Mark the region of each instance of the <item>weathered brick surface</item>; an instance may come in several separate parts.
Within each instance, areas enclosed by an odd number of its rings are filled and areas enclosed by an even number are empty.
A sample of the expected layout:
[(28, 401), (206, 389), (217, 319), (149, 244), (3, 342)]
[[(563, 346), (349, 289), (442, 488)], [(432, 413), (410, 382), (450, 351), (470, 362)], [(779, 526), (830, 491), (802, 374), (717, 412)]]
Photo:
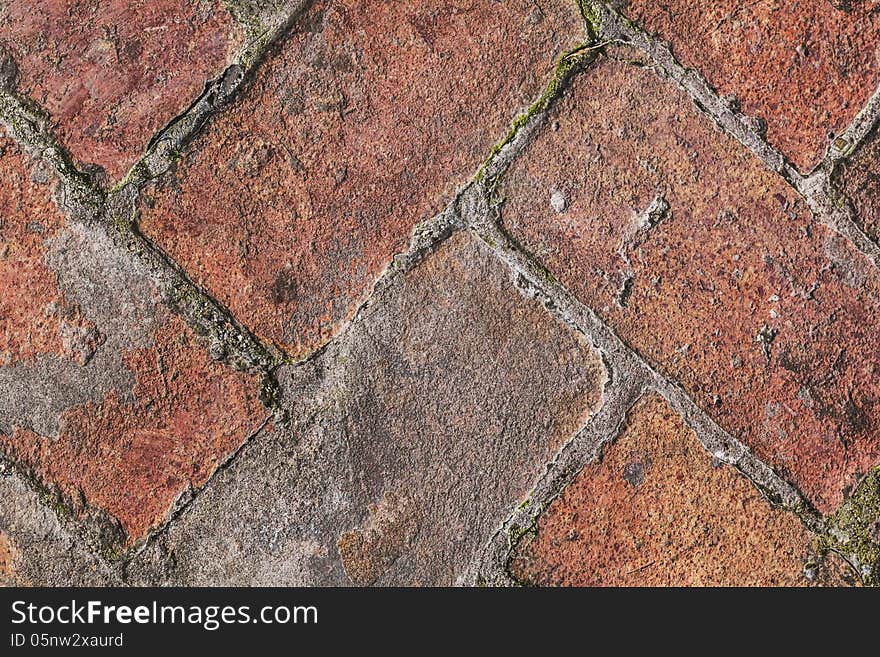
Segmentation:
[(11, 586), (16, 582), (17, 578), (14, 568), (15, 550), (11, 545), (9, 539), (6, 534), (0, 531), (0, 586)]
[[(835, 508), (860, 475), (880, 460), (880, 360), (873, 328), (880, 319), (880, 281), (876, 268), (812, 217), (796, 193), (732, 139), (720, 133), (677, 88), (649, 70), (613, 60), (633, 53), (619, 52), (580, 77), (552, 116), (559, 129), (545, 131), (524, 158), (516, 162), (501, 187), (505, 226), (534, 253), (585, 303), (596, 309), (630, 345), (684, 385), (701, 406), (784, 475), (790, 477), (822, 512)], [(553, 203), (554, 193), (565, 201)]]
[(101, 165), (114, 180), (120, 178), (146, 146), (153, 134), (192, 102), (203, 89), (205, 81), (222, 70), (237, 44), (237, 30), (219, 0), (163, 0), (157, 3), (144, 0), (55, 0), (48, 2), (13, 0), (0, 5), (0, 58), (12, 56), (18, 67), (19, 90), (41, 104), (49, 113), (62, 140), (77, 160)]
[(643, 0), (626, 2), (624, 12), (649, 31), (670, 42), (681, 63), (699, 70), (722, 95), (736, 95), (745, 113), (766, 119), (768, 139), (802, 170), (810, 170), (824, 155), (831, 135), (841, 134), (880, 83), (880, 17), (877, 0), (861, 0), (854, 2), (830, 2), (826, 0), (800, 0), (796, 2), (761, 0), (745, 3), (737, 0), (703, 1), (672, 0), (660, 3)]
[(264, 64), (244, 99), (222, 116), (184, 158), (176, 175), (157, 188), (142, 216), (140, 227), (257, 333), (301, 357), (326, 341), (352, 314), (392, 255), (406, 247), (412, 226), (438, 212), (473, 172), (517, 111), (538, 95), (562, 50), (582, 38), (582, 22), (575, 3), (556, 0), (539, 5), (523, 0), (502, 3), (480, 0), (473, 2), (319, 2), (297, 23), (281, 51)]
[(450, 584), (463, 574), (511, 507), (522, 498), (556, 450), (581, 426), (599, 402), (604, 375), (601, 363), (583, 338), (555, 320), (537, 302), (524, 298), (512, 287), (507, 270), (464, 234), (445, 243), (438, 252), (377, 297), (341, 340), (304, 368), (285, 368), (279, 373), (294, 423), (290, 432), (265, 433), (250, 443), (131, 569), (142, 581), (195, 584)]
[(856, 213), (856, 220), (863, 230), (876, 242), (880, 242), (880, 132), (876, 131), (851, 159), (842, 163), (838, 176), (839, 184)]
[(0, 306), (0, 331), (3, 358), (0, 373), (0, 452), (33, 471), (45, 486), (57, 488), (75, 510), (94, 506), (113, 515), (134, 540), (163, 520), (174, 500), (191, 486), (203, 484), (216, 466), (254, 430), (265, 415), (258, 398), (258, 378), (237, 373), (213, 361), (183, 322), (164, 307), (151, 273), (98, 228), (90, 229), (65, 221), (50, 201), (52, 181), (32, 183), (46, 172), (33, 166), (8, 142), (4, 142), (0, 168), (9, 185), (0, 192), (0, 214), (3, 218), (0, 278), (5, 285)]
[(0, 475), (0, 586), (101, 586), (115, 583), (109, 569), (84, 546), (81, 540), (69, 533), (53, 510), (47, 507), (18, 475), (4, 471)]
[(540, 517), (536, 539), (522, 541), (511, 562), (512, 572), (522, 580), (539, 585), (614, 586), (792, 586), (819, 583), (835, 585), (847, 583), (847, 574), (835, 563), (817, 569), (814, 565), (814, 538), (793, 513), (772, 509), (751, 484), (731, 467), (716, 465), (683, 422), (660, 397), (643, 398), (631, 412), (622, 435), (607, 449), (602, 462), (587, 466)]
[(18, 147), (5, 137), (0, 135), (0, 209), (0, 287), (3, 291), (0, 301), (0, 367), (31, 359), (39, 354), (53, 354), (82, 362), (98, 338), (93, 326), (83, 319), (78, 307), (70, 304), (59, 289), (55, 275), (45, 262), (46, 244), (64, 224), (64, 220), (48, 194), (50, 179), (44, 165), (27, 163)]

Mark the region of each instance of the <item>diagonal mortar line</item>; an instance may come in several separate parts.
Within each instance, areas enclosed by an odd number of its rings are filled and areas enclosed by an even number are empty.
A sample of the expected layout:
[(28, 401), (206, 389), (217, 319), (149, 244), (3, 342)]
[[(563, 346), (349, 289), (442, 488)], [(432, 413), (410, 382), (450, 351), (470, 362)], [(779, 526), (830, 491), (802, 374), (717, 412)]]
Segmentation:
[(135, 211), (136, 191), (131, 184), (107, 196), (89, 174), (76, 169), (70, 157), (52, 133), (48, 116), (34, 103), (7, 90), (0, 89), (0, 120), (9, 135), (33, 158), (47, 162), (58, 174), (60, 198), (56, 199), (61, 210), (74, 221), (90, 225), (100, 224), (125, 245), (132, 254), (143, 259), (166, 289), (169, 302), (198, 333), (209, 338), (219, 359), (240, 369), (270, 369), (276, 361), (270, 350), (257, 340), (215, 300), (201, 290), (184, 275), (181, 269), (137, 232), (132, 221)]
[(349, 319), (342, 323), (337, 333), (320, 347), (303, 358), (295, 359), (286, 354), (282, 354), (282, 362), (296, 366), (311, 362), (330, 347), (343, 339), (350, 326), (358, 320), (380, 292), (388, 288), (398, 276), (408, 273), (438, 248), (447, 238), (464, 227), (460, 217), (460, 207), (471, 186), (479, 181), (495, 181), (517, 155), (535, 136), (543, 123), (548, 111), (565, 90), (574, 76), (590, 64), (601, 54), (603, 45), (589, 37), (586, 41), (561, 56), (557, 62), (553, 76), (539, 97), (523, 112), (515, 117), (507, 134), (491, 148), (489, 154), (471, 178), (457, 189), (447, 206), (435, 216), (418, 224), (412, 229), (407, 249), (393, 255), (360, 300)]
[(174, 502), (164, 521), (161, 525), (150, 530), (147, 535), (123, 553), (115, 557), (113, 564), (114, 570), (122, 581), (128, 584), (128, 567), (132, 561), (153, 543), (164, 535), (182, 515), (186, 513), (200, 495), (204, 491), (225, 471), (232, 467), (237, 458), (256, 437), (265, 431), (273, 419), (273, 415), (268, 415), (252, 432), (247, 435), (236, 449), (227, 455), (211, 474), (207, 481), (197, 487), (193, 487), (191, 482), (186, 490), (182, 492)]
[(548, 306), (568, 324), (588, 336), (611, 363), (645, 377), (650, 387), (662, 395), (696, 433), (699, 440), (713, 456), (740, 469), (763, 493), (782, 506), (793, 509), (809, 508), (808, 504), (795, 487), (780, 477), (768, 466), (755, 457), (744, 444), (724, 430), (694, 402), (680, 386), (660, 373), (635, 350), (624, 343), (614, 331), (591, 309), (580, 302), (543, 267), (524, 251), (498, 224), (495, 217), (485, 214), (467, 216), (471, 230), (486, 243), (509, 267), (547, 300)]
[(76, 168), (71, 157), (50, 129), (51, 121), (47, 113), (30, 99), (19, 95), (12, 89), (0, 87), (0, 122), (9, 136), (33, 159), (41, 159), (50, 165), (59, 177), (60, 207), (74, 218), (87, 223), (99, 220), (106, 195), (91, 175)]
[[(56, 510), (55, 506), (61, 504), (53, 492), (38, 484), (31, 475), (19, 464), (9, 460), (4, 456), (0, 454), (0, 478), (9, 477), (17, 480), (23, 484), (25, 488), (36, 495), (41, 505), (54, 512), (60, 527), (75, 546), (82, 549), (83, 553), (91, 555), (101, 568), (103, 574), (116, 585), (122, 585), (123, 581), (119, 576), (113, 565), (106, 557), (104, 550), (106, 544), (99, 532), (85, 533), (83, 524), (75, 520), (67, 507)], [(95, 509), (87, 509), (98, 514), (103, 515), (102, 511)], [(112, 531), (117, 531), (117, 527), (108, 528)]]
[[(514, 120), (512, 129), (492, 150), (489, 156), (478, 169), (471, 181), (459, 189), (444, 210), (413, 228), (407, 250), (394, 255), (376, 279), (352, 315), (333, 338), (303, 359), (295, 361), (283, 357), (273, 365), (267, 375), (274, 377), (274, 371), (283, 362), (296, 366), (301, 366), (317, 358), (328, 349), (343, 340), (351, 328), (378, 299), (383, 291), (391, 287), (399, 277), (413, 270), (455, 233), (464, 228), (460, 214), (462, 202), (468, 195), (474, 180), (497, 178), (509, 163), (534, 136), (552, 105), (565, 89), (573, 76), (596, 58), (602, 48), (590, 40), (560, 58), (553, 77), (539, 98), (522, 114)], [(210, 484), (220, 470), (230, 468), (244, 448), (259, 431), (257, 431), (218, 468), (207, 483), (198, 490), (185, 493), (186, 497), (166, 523), (133, 552), (126, 553), (122, 570), (149, 544), (161, 537)], [(162, 257), (161, 249), (152, 244), (157, 257)], [(148, 243), (147, 237), (138, 237)]]
[(615, 370), (613, 378), (605, 385), (598, 409), (545, 466), (545, 470), (525, 500), (507, 516), (489, 540), (479, 561), (460, 578), (462, 583), (474, 582), (482, 586), (509, 586), (519, 584), (509, 571), (510, 554), (524, 537), (535, 532), (539, 517), (573, 480), (585, 465), (600, 460), (605, 447), (619, 435), (630, 409), (648, 389), (648, 382), (639, 371), (633, 376), (621, 375)]
[[(455, 201), (435, 217), (419, 224), (413, 230), (408, 250), (394, 256), (373, 285), (369, 294), (358, 308), (353, 317), (334, 338), (304, 359), (291, 364), (301, 366), (317, 358), (344, 338), (353, 325), (358, 322), (364, 311), (374, 303), (382, 291), (389, 288), (400, 277), (415, 268), (452, 235), (463, 228), (455, 211)], [(231, 468), (244, 450), (265, 428), (271, 420), (283, 424), (287, 422), (286, 414), (276, 401), (275, 413), (267, 417), (261, 425), (244, 440), (240, 446), (223, 461), (212, 474), (208, 481), (197, 489), (190, 488), (182, 493), (166, 521), (135, 546), (118, 558), (123, 580), (127, 578), (127, 567), (140, 553), (165, 534), (222, 472)], [(275, 371), (282, 362), (277, 362), (266, 374), (274, 386), (278, 386)]]
[(758, 123), (754, 119), (742, 114), (735, 103), (719, 96), (716, 91), (697, 70), (684, 66), (677, 60), (668, 44), (650, 35), (627, 18), (598, 0), (587, 0), (596, 15), (602, 38), (631, 45), (645, 53), (682, 89), (688, 94), (698, 107), (726, 132), (735, 138), (750, 150), (770, 169), (778, 173), (797, 189), (802, 177), (795, 167), (778, 151), (767, 142)]
[(286, 37), (290, 29), (308, 8), (314, 3), (310, 0), (303, 0), (293, 11), (286, 13), (280, 8), (277, 13), (264, 16), (252, 12), (249, 4), (240, 4), (234, 0), (223, 0), (235, 20), (245, 29), (247, 40), (234, 58), (234, 62), (215, 78), (206, 81), (203, 92), (184, 111), (173, 118), (151, 138), (145, 152), (132, 166), (123, 178), (113, 186), (112, 193), (130, 185), (140, 188), (171, 169), (178, 158), (181, 150), (200, 134), (209, 120), (232, 102), (247, 85), (248, 79), (259, 67), (265, 55)]
[[(494, 185), (518, 155), (529, 147), (546, 120), (549, 104), (519, 121), (513, 134), (506, 139), (502, 148), (496, 148), (481, 170), (490, 173), (478, 178), (462, 192), (458, 202), (459, 215), (464, 224), (519, 276), (520, 286), (543, 298), (547, 307), (558, 315), (563, 321), (588, 337), (608, 362), (631, 373), (637, 372), (681, 414), (707, 450), (717, 458), (736, 467), (766, 496), (777, 504), (797, 511), (809, 527), (820, 527), (822, 520), (798, 490), (751, 453), (747, 447), (716, 424), (686, 393), (682, 388), (659, 373), (639, 354), (623, 342), (608, 325), (557, 281), (549, 270), (528, 254), (503, 229), (500, 219), (500, 202), (494, 200)], [(565, 84), (559, 86), (554, 101), (562, 94), (575, 76), (585, 70), (603, 51), (597, 49), (589, 53), (582, 64), (566, 73)]]
[[(77, 169), (51, 132), (47, 116), (32, 103), (0, 88), (0, 121), (6, 122), (12, 135), (33, 157), (47, 157), (58, 173), (67, 197), (74, 199), (84, 197), (83, 210), (77, 210), (77, 217), (100, 222), (137, 257), (142, 258), (165, 285), (168, 303), (198, 332), (213, 344), (212, 355), (234, 368), (263, 372), (262, 401), (280, 423), (286, 419), (277, 397), (278, 385), (274, 372), (282, 362), (292, 362), (282, 353), (264, 344), (252, 334), (220, 303), (192, 282), (181, 268), (157, 246), (137, 230), (134, 220), (138, 193), (137, 175), (130, 175), (106, 195), (98, 183)], [(340, 333), (304, 361), (311, 360), (342, 337), (345, 331), (375, 299), (377, 295), (398, 277), (415, 267), (447, 238), (462, 227), (456, 210), (468, 183), (457, 192), (445, 211), (413, 228), (408, 249), (395, 255), (381, 273)], [(499, 162), (508, 161), (515, 151), (510, 144), (516, 136), (518, 145), (537, 123), (533, 119), (542, 117), (565, 88), (571, 77), (599, 54), (602, 48), (589, 39), (561, 57), (553, 77), (539, 99), (514, 121), (512, 129), (496, 146), (474, 177), (502, 172)], [(119, 556), (114, 551), (119, 541), (103, 541), (99, 549), (89, 548), (110, 563), (118, 563)], [(188, 111), (190, 118), (200, 115), (199, 103), (212, 94), (210, 87)], [(161, 151), (167, 128), (155, 136), (153, 154)], [(298, 15), (279, 26), (279, 39)], [(87, 523), (78, 523), (81, 534), (91, 530)], [(230, 467), (240, 448), (223, 464)], [(223, 75), (213, 83), (222, 85)], [(47, 501), (58, 515), (60, 511)], [(529, 129), (519, 130), (526, 123)]]
[[(840, 158), (830, 151), (823, 162), (809, 175), (803, 175), (777, 150), (768, 143), (757, 121), (742, 114), (737, 107), (719, 95), (698, 71), (684, 66), (674, 56), (668, 44), (648, 34), (637, 25), (615, 10), (599, 0), (581, 0), (593, 14), (601, 38), (632, 45), (648, 55), (691, 98), (698, 108), (721, 128), (751, 151), (771, 170), (777, 173), (805, 199), (816, 217), (827, 226), (844, 237), (876, 267), (880, 270), (880, 246), (862, 231), (848, 210), (833, 202), (834, 196), (829, 179), (830, 169)], [(847, 138), (857, 143), (864, 139), (880, 117), (880, 90), (878, 90), (847, 131)]]
[(277, 365), (280, 359), (276, 351), (259, 340), (220, 302), (193, 282), (184, 270), (147, 237), (141, 234), (134, 222), (136, 197), (133, 193), (125, 197), (114, 194), (108, 201), (107, 213), (110, 224), (115, 230), (117, 238), (124, 241), (128, 250), (149, 266), (157, 282), (164, 293), (164, 301), (192, 327), (198, 334), (207, 339), (209, 350), (213, 358), (241, 371), (268, 373)]
[[(550, 272), (530, 256), (501, 228), (497, 211), (489, 206), (488, 190), (474, 186), (464, 200), (463, 218), (472, 232), (484, 242), (519, 278), (520, 286), (545, 300), (547, 307), (565, 322), (588, 337), (616, 372), (625, 372), (637, 383), (636, 387), (655, 391), (664, 397), (673, 409), (681, 415), (705, 449), (715, 458), (736, 468), (772, 503), (795, 512), (809, 529), (820, 532), (824, 525), (824, 520), (797, 489), (756, 456), (742, 443), (723, 429), (697, 405), (679, 385), (661, 374), (640, 355), (626, 344), (589, 308), (581, 303), (565, 288), (555, 280)], [(488, 571), (489, 581), (510, 582), (500, 575), (498, 552), (500, 539), (496, 536), (487, 548), (488, 555), (481, 565)], [(545, 497), (557, 494), (549, 485), (565, 482), (564, 475), (557, 478), (552, 468), (537, 490)], [(506, 528), (521, 527), (528, 514), (518, 509), (503, 523), (501, 534), (507, 536)], [(584, 445), (579, 453), (575, 447), (571, 455), (590, 458), (589, 435), (573, 444)], [(482, 582), (487, 574), (477, 573), (475, 582)], [(566, 460), (562, 460), (566, 472), (573, 466)], [(581, 467), (590, 461), (580, 462)]]
[(820, 166), (824, 171), (833, 172), (837, 163), (853, 154), (865, 141), (869, 135), (880, 122), (880, 86), (878, 86), (865, 105), (857, 114), (847, 128), (832, 142)]

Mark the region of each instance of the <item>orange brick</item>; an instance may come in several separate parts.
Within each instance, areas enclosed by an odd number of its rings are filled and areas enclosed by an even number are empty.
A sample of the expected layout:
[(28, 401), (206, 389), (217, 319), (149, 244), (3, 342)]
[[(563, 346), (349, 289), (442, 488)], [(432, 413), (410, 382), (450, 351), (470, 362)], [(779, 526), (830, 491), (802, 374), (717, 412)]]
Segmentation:
[(353, 2), (318, 2), (297, 24), (279, 54), (264, 63), (246, 97), (217, 120), (183, 162), (177, 174), (156, 190), (155, 207), (144, 211), (140, 227), (257, 333), (301, 357), (326, 342), (351, 316), (393, 254), (405, 249), (413, 226), (437, 213), (477, 168), (493, 143), (503, 135), (516, 110), (532, 101), (549, 78), (556, 56), (582, 36), (582, 22), (574, 2), (554, 0), (539, 7), (531, 2)]
[(875, 132), (853, 157), (840, 166), (839, 179), (842, 188), (855, 211), (856, 219), (861, 228), (876, 242), (880, 242), (880, 133)]
[(826, 0), (800, 0), (796, 2), (719, 0), (695, 2), (682, 0), (669, 0), (662, 3), (634, 0), (626, 4), (625, 13), (647, 29), (669, 42), (684, 65), (698, 69), (722, 95), (736, 95), (745, 113), (766, 119), (768, 139), (802, 170), (810, 170), (824, 155), (831, 136), (841, 134), (880, 83), (880, 16), (876, 0), (849, 2), (830, 2)]
[(161, 304), (161, 294), (149, 271), (98, 228), (91, 229), (66, 221), (50, 200), (55, 179), (38, 165), (33, 165), (6, 139), (0, 142), (0, 173), (6, 182), (0, 189), (0, 285), (0, 391), (0, 453), (34, 472), (44, 485), (58, 490), (75, 511), (94, 506), (116, 516), (133, 541), (163, 521), (178, 495), (203, 484), (216, 468), (256, 427), (267, 414), (259, 401), (259, 378), (232, 370), (212, 360), (183, 322)]
[(0, 136), (0, 207), (4, 211), (0, 217), (0, 287), (3, 291), (0, 301), (0, 366), (31, 360), (39, 354), (55, 354), (82, 362), (88, 359), (100, 338), (91, 323), (84, 319), (78, 306), (70, 303), (59, 289), (55, 275), (45, 262), (46, 244), (66, 222), (49, 197), (49, 176), (41, 165), (29, 165), (18, 148), (7, 138)]
[[(692, 433), (660, 397), (643, 398), (632, 411), (621, 437), (607, 449), (601, 463), (588, 465), (541, 516), (535, 540), (524, 541), (513, 554), (512, 571), (520, 579), (539, 585), (612, 586), (786, 586), (810, 584), (804, 572), (812, 557), (813, 537), (792, 513), (772, 509), (748, 481), (728, 466), (716, 466)], [(841, 570), (838, 562), (832, 562), (809, 576), (828, 584), (849, 583), (853, 575)]]
[[(584, 302), (594, 308), (632, 346), (668, 376), (679, 381), (706, 411), (797, 485), (823, 513), (836, 508), (846, 491), (880, 458), (880, 367), (873, 328), (880, 320), (880, 278), (869, 262), (812, 216), (800, 196), (735, 141), (723, 134), (675, 87), (649, 70), (614, 60), (636, 55), (620, 51), (579, 77), (552, 117), (560, 129), (546, 131), (512, 168), (502, 185), (502, 219), (507, 228)], [(565, 209), (553, 208), (553, 194), (565, 197)]]
[(237, 42), (230, 17), (219, 1), (204, 2), (128, 0), (55, 0), (35, 3), (29, 0), (12, 0), (0, 6), (0, 60), (4, 51), (17, 62), (20, 91), (34, 99), (48, 111), (64, 143), (78, 160), (101, 165), (115, 180), (121, 177), (147, 145), (153, 134), (184, 109), (202, 92), (205, 82), (223, 69)]

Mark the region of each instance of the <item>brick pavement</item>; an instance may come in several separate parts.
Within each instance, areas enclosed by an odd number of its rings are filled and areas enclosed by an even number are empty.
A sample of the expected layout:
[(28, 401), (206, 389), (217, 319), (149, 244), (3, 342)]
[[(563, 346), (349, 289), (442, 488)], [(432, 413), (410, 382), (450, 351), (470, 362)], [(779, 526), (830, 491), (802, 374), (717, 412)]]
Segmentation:
[(877, 121), (880, 114), (880, 20), (874, 2), (612, 3), (567, 0), (392, 3), (334, 1), (48, 2), (35, 11), (14, 0), (0, 7), (0, 482), (0, 582), (8, 584), (676, 585), (845, 586), (880, 583), (880, 340), (880, 270)]

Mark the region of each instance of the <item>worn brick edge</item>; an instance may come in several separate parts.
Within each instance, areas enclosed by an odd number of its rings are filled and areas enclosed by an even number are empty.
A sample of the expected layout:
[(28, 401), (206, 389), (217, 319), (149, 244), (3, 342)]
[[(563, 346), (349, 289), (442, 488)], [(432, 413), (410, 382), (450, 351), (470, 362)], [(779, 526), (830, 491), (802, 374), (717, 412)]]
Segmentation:
[[(408, 250), (393, 257), (351, 319), (335, 338), (302, 362), (311, 360), (342, 338), (381, 291), (420, 263), (454, 233), (465, 228), (483, 241), (510, 269), (523, 295), (540, 298), (551, 312), (589, 338), (605, 362), (610, 378), (603, 389), (603, 405), (551, 460), (531, 494), (509, 514), (488, 545), (484, 555), (459, 579), (461, 584), (516, 585), (506, 566), (515, 543), (584, 465), (601, 458), (603, 447), (616, 438), (630, 408), (644, 394), (657, 391), (681, 414), (711, 455), (738, 468), (771, 502), (797, 512), (808, 528), (823, 535), (827, 548), (849, 556), (831, 537), (835, 528), (811, 508), (800, 493), (706, 415), (677, 384), (662, 377), (592, 312), (555, 281), (551, 273), (525, 252), (501, 228), (491, 195), (495, 182), (541, 130), (549, 109), (575, 76), (590, 65), (609, 42), (625, 41), (646, 52), (687, 92), (701, 110), (798, 190), (832, 227), (846, 236), (879, 267), (880, 251), (839, 206), (827, 172), (843, 157), (831, 152), (812, 175), (804, 177), (762, 138), (755, 123), (717, 96), (701, 76), (677, 63), (667, 45), (655, 40), (605, 5), (587, 0), (577, 0), (587, 26), (588, 40), (559, 59), (554, 77), (542, 95), (516, 119), (507, 135), (492, 150), (484, 163), (443, 212), (414, 228)], [(167, 302), (201, 335), (207, 338), (212, 356), (233, 367), (264, 374), (263, 402), (272, 413), (213, 474), (229, 467), (243, 448), (273, 420), (283, 424), (286, 419), (277, 399), (278, 385), (273, 373), (285, 360), (284, 355), (255, 337), (223, 306), (193, 283), (176, 263), (136, 230), (136, 199), (142, 187), (174, 166), (181, 149), (200, 133), (209, 120), (239, 94), (266, 53), (281, 40), (310, 2), (302, 2), (294, 12), (264, 17), (250, 13), (247, 4), (223, 0), (238, 23), (245, 27), (247, 41), (235, 60), (220, 76), (206, 82), (204, 92), (180, 115), (155, 134), (146, 151), (119, 183), (106, 192), (89, 172), (79, 171), (48, 127), (48, 118), (37, 105), (7, 89), (0, 89), (0, 121), (32, 157), (46, 160), (60, 176), (61, 207), (73, 220), (102, 223), (137, 256), (146, 261), (168, 292)], [(182, 492), (165, 523), (128, 551), (116, 553), (94, 538), (105, 523), (72, 522), (75, 533), (125, 581), (125, 568), (131, 559), (171, 526), (203, 489), (210, 485), (213, 477), (199, 489)], [(880, 91), (860, 113), (847, 133), (852, 152), (879, 121)], [(37, 482), (19, 471), (69, 527), (71, 514)], [(4, 468), (18, 468), (4, 461)]]
[[(246, 444), (272, 421), (284, 422), (284, 413), (277, 401), (279, 387), (273, 372), (283, 358), (276, 350), (257, 339), (228, 309), (190, 279), (181, 267), (136, 229), (138, 196), (143, 187), (173, 166), (181, 149), (200, 133), (211, 117), (226, 107), (240, 91), (267, 53), (280, 42), (310, 2), (301, 2), (291, 13), (279, 8), (265, 16), (252, 13), (248, 3), (224, 0), (227, 9), (245, 32), (245, 41), (231, 64), (218, 76), (205, 82), (204, 90), (187, 109), (159, 130), (127, 174), (114, 186), (107, 190), (92, 170), (80, 170), (52, 130), (49, 115), (34, 101), (17, 93), (13, 79), (0, 81), (0, 125), (32, 160), (41, 160), (50, 166), (59, 179), (54, 201), (70, 220), (107, 233), (115, 243), (147, 266), (167, 305), (196, 332), (214, 359), (236, 369), (261, 376), (260, 398), (267, 410), (267, 416), (242, 444)], [(64, 527), (109, 568), (118, 574), (121, 564), (138, 552), (180, 514), (221, 469), (227, 468), (242, 447), (228, 455), (205, 485), (183, 491), (172, 505), (164, 522), (129, 548), (122, 550), (127, 538), (119, 523), (102, 511), (87, 505), (76, 514), (71, 503), (54, 487), (45, 485), (30, 471), (4, 457), (0, 459), (0, 475), (20, 477), (56, 515)]]
[(767, 142), (764, 121), (742, 113), (735, 99), (720, 96), (699, 71), (685, 66), (674, 56), (670, 44), (648, 33), (635, 23), (604, 2), (597, 0), (577, 0), (594, 25), (597, 33), (604, 40), (629, 44), (645, 53), (674, 82), (693, 100), (697, 107), (721, 128), (751, 151), (771, 170), (776, 172), (791, 186), (802, 195), (817, 218), (852, 243), (876, 268), (880, 269), (880, 246), (865, 233), (855, 220), (852, 208), (844, 200), (832, 181), (832, 174), (838, 164), (854, 152), (880, 120), (880, 87), (873, 95), (844, 132), (832, 143), (822, 161), (809, 174), (803, 175), (776, 149)]

